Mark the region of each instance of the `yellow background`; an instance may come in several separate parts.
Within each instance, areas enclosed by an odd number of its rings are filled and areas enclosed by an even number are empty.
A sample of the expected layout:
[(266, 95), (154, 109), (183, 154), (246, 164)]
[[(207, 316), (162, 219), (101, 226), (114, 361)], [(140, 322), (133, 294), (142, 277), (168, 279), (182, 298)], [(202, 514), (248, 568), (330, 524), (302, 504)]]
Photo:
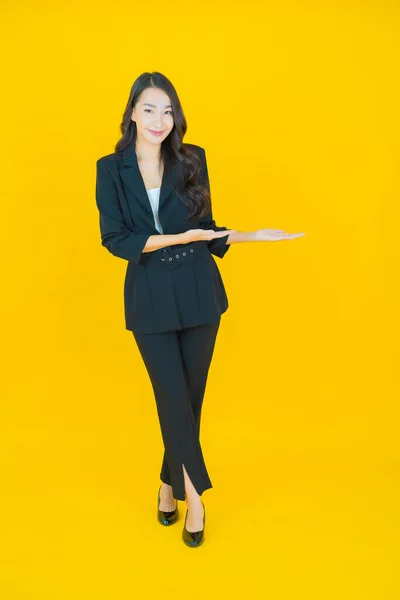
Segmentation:
[[(2, 392), (0, 438), (1, 473), (0, 590), (3, 599), (100, 600), (192, 597), (391, 600), (399, 597), (399, 219), (399, 5), (389, 1), (173, 2), (75, 2), (11, 2), (2, 4), (2, 112), (1, 275)], [(113, 151), (131, 85), (141, 72), (162, 71), (175, 84), (189, 125), (185, 141), (206, 147), (216, 224), (249, 231), (264, 227), (307, 234), (286, 242), (235, 244), (219, 265), (231, 305), (222, 318), (204, 402), (201, 442), (214, 488), (203, 495), (207, 513), (206, 543), (195, 552), (181, 543), (184, 512), (178, 524), (165, 530), (156, 522), (156, 502), (163, 447), (151, 385), (131, 333), (124, 328), (123, 285), (126, 263), (101, 248), (95, 195), (95, 160)]]

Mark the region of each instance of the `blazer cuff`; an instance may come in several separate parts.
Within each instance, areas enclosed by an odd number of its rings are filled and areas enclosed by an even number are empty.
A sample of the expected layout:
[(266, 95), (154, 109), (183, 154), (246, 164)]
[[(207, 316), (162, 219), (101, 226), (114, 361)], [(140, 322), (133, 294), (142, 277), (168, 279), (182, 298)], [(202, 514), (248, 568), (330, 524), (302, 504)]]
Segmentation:
[(211, 253), (219, 257), (219, 258), (223, 258), (229, 249), (231, 245), (226, 243), (228, 239), (229, 235), (219, 238), (214, 238), (208, 242), (208, 247)]

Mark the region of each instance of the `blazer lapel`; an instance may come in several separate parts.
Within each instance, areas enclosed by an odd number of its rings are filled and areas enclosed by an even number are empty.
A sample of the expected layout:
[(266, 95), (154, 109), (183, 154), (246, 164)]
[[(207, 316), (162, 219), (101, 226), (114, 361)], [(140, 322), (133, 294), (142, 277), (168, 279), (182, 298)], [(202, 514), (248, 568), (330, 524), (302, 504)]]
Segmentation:
[[(150, 203), (145, 186), (144, 181), (139, 168), (136, 152), (133, 145), (129, 145), (126, 149), (122, 151), (122, 160), (124, 167), (121, 174), (124, 182), (142, 205), (152, 215), (153, 215)], [(162, 178), (159, 202), (159, 212), (161, 212), (161, 207), (172, 192), (176, 183), (176, 178), (175, 171), (164, 164), (164, 170)]]

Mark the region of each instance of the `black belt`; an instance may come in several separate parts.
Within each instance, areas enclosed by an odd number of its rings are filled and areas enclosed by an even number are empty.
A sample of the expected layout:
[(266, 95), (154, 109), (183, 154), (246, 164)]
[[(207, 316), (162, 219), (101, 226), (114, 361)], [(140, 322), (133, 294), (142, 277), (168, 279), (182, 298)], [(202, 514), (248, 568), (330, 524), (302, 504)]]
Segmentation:
[(209, 252), (206, 242), (201, 241), (182, 245), (177, 245), (169, 246), (156, 250), (154, 254), (158, 255), (157, 258), (167, 269), (175, 268), (188, 261), (196, 260), (198, 258), (206, 256)]

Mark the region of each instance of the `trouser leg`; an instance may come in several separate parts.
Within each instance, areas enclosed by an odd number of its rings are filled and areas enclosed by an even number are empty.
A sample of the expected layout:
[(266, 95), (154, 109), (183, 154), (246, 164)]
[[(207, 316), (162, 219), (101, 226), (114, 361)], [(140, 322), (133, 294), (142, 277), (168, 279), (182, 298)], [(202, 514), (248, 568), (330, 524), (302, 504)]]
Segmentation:
[[(216, 323), (201, 325), (177, 331), (180, 343), (184, 367), (186, 375), (190, 401), (196, 426), (197, 437), (200, 438), (200, 431), (201, 413), (209, 369), (213, 354), (220, 321)], [(160, 475), (160, 479), (165, 483), (172, 485), (167, 453), (164, 451)]]
[[(185, 500), (183, 464), (197, 492), (201, 495), (204, 490), (212, 487), (205, 463), (199, 439), (199, 426), (201, 407), (208, 370), (219, 324), (213, 324), (158, 334), (145, 334), (133, 333), (153, 387), (164, 445), (169, 477), (173, 490), (173, 494), (176, 499)], [(189, 379), (195, 393), (193, 406), (189, 388)]]

